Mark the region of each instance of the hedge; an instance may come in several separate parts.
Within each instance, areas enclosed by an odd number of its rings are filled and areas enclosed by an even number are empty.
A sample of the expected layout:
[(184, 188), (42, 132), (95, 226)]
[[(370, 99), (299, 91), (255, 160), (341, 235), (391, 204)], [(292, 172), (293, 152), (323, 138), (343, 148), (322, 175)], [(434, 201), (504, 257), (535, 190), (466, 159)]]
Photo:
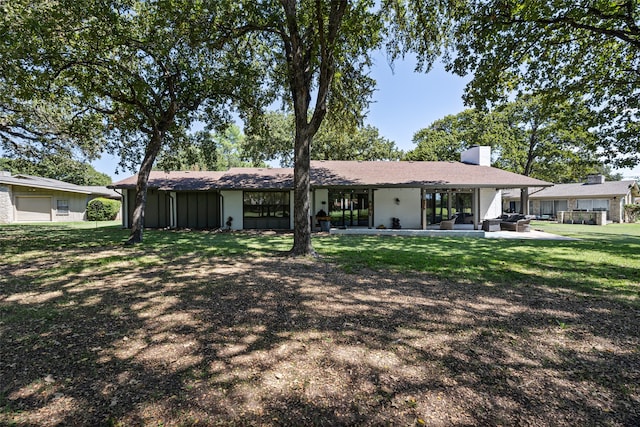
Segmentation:
[(104, 198), (97, 198), (90, 201), (87, 206), (87, 220), (92, 221), (107, 221), (116, 219), (117, 216), (120, 210), (120, 201)]
[(629, 222), (636, 222), (640, 216), (640, 204), (628, 204), (624, 206), (625, 211), (629, 219)]

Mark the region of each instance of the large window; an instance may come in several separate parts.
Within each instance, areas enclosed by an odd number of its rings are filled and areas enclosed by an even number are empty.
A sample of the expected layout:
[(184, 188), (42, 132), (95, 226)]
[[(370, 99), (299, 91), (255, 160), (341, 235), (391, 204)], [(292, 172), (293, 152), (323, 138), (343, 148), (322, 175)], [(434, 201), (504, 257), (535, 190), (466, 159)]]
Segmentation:
[(290, 205), (290, 192), (273, 192), (244, 192), (243, 203), (244, 228), (253, 229), (285, 229), (289, 228)]
[(367, 226), (369, 223), (369, 206), (368, 191), (362, 190), (355, 190), (351, 191), (329, 191), (329, 214), (331, 218), (331, 223), (335, 226)]
[[(540, 215), (546, 215), (555, 216), (560, 211), (567, 211), (568, 205), (567, 200), (542, 200), (540, 203)], [(534, 212), (532, 208), (530, 208), (530, 212)]]

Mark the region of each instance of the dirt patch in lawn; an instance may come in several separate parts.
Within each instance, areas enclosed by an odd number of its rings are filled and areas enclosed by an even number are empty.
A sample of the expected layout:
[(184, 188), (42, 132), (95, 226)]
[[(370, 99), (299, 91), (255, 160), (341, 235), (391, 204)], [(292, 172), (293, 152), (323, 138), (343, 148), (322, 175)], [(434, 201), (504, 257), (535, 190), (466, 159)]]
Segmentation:
[(362, 271), (350, 274), (323, 260), (264, 258), (203, 259), (196, 254), (175, 258), (168, 254), (152, 253), (144, 261), (128, 262), (121, 248), (87, 251), (60, 251), (56, 259), (26, 259), (19, 264), (3, 265), (0, 298), (0, 425), (380, 425), (640, 425), (640, 314), (635, 302), (520, 284), (483, 285), (434, 280), (425, 274)]

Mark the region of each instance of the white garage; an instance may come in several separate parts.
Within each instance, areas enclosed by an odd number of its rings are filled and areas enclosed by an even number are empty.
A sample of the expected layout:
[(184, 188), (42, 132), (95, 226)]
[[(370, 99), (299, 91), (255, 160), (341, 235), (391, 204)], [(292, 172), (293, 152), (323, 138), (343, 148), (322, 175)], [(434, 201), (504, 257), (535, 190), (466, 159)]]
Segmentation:
[(13, 175), (9, 172), (0, 170), (0, 224), (42, 222), (72, 222), (85, 221), (87, 202), (96, 197), (106, 197), (114, 199), (120, 199), (120, 194), (101, 186), (80, 186), (52, 179), (20, 174)]
[(16, 196), (16, 220), (19, 222), (39, 222), (43, 221), (47, 222), (51, 221), (51, 209), (52, 211), (51, 203), (52, 197), (26, 196)]

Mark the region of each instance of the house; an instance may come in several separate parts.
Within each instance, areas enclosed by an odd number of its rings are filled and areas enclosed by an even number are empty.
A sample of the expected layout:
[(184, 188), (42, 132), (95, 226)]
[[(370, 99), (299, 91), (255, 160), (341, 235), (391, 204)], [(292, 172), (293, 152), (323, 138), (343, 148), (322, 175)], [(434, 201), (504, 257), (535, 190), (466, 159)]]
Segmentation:
[[(545, 187), (553, 184), (490, 167), (490, 147), (473, 147), (462, 155), (461, 162), (322, 161), (312, 161), (310, 173), (310, 209), (313, 216), (321, 210), (329, 214), (333, 227), (399, 227), (411, 229), (423, 229), (456, 215), (459, 221), (472, 224), (479, 229), (483, 219), (498, 217), (501, 213), (501, 190), (507, 188)], [(231, 229), (293, 229), (293, 168), (232, 168), (225, 172), (169, 172), (153, 171), (149, 177), (144, 226), (151, 228), (191, 228), (200, 229), (224, 227), (230, 217)], [(123, 191), (123, 226), (131, 227), (137, 177), (135, 175), (110, 186)], [(317, 222), (311, 217), (312, 224), (316, 227)]]
[[(606, 221), (621, 223), (626, 221), (624, 210), (624, 205), (633, 203), (640, 195), (639, 185), (636, 180), (608, 181), (601, 175), (593, 175), (588, 177), (585, 183), (557, 184), (551, 187), (531, 189), (529, 193), (529, 213), (542, 218), (559, 218), (559, 212), (606, 212)], [(503, 193), (503, 207), (505, 211), (514, 211), (520, 209), (520, 192), (508, 191)]]
[(0, 171), (0, 224), (4, 224), (24, 222), (69, 222), (85, 220), (87, 203), (94, 198), (101, 197), (120, 199), (120, 195), (113, 190), (104, 187), (80, 186), (52, 179), (44, 178), (21, 174), (14, 175), (6, 171)]

